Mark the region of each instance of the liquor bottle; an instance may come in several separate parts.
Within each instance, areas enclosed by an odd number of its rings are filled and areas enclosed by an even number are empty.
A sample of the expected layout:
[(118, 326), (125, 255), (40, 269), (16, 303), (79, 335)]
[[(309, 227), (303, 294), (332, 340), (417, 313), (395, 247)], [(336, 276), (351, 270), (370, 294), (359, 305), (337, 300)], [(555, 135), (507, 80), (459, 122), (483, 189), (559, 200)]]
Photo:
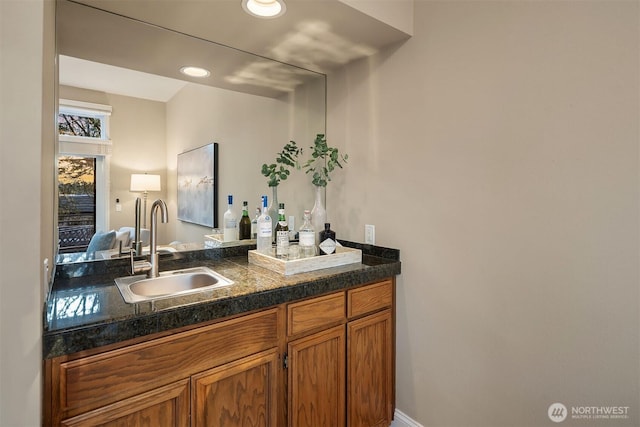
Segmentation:
[(285, 207), (284, 203), (279, 203), (278, 216), (278, 222), (275, 228), (276, 236), (276, 258), (286, 259), (288, 258), (289, 242), (289, 230), (288, 225), (285, 214)]
[(263, 197), (263, 206), (261, 214), (258, 219), (257, 224), (257, 251), (271, 256), (272, 248), (272, 220), (268, 213), (268, 198), (265, 194)]
[(234, 241), (238, 239), (237, 221), (237, 217), (233, 209), (233, 196), (228, 194), (228, 210), (224, 213), (224, 217), (223, 238), (224, 242)]
[(336, 237), (335, 232), (330, 229), (330, 223), (325, 223), (324, 226), (325, 226), (324, 230), (320, 232), (319, 237), (320, 235), (319, 251), (320, 255), (328, 255), (334, 253), (336, 249)]
[(311, 257), (315, 256), (316, 252), (316, 248), (315, 241), (316, 234), (314, 229), (311, 223), (311, 214), (309, 210), (304, 211), (303, 223), (299, 231), (299, 236), (300, 256), (303, 258)]
[(252, 221), (251, 222), (251, 233), (252, 239), (257, 239), (257, 223), (258, 219), (261, 214), (261, 207), (259, 206), (257, 207), (256, 208), (255, 215)]
[(242, 215), (241, 219), (239, 223), (239, 240), (251, 239), (252, 233), (251, 229), (252, 225), (251, 221), (248, 214), (248, 202), (243, 200), (243, 206)]

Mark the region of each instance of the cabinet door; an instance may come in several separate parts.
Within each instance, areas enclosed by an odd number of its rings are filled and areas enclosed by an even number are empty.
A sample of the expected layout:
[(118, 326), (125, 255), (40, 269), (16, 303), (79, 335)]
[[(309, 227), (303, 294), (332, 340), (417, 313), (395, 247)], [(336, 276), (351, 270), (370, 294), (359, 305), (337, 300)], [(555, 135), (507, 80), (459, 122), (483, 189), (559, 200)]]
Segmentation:
[(122, 426), (133, 427), (153, 426), (158, 427), (187, 427), (189, 423), (189, 378), (159, 388), (155, 390), (125, 399), (115, 403), (62, 421), (61, 425), (67, 427), (87, 427), (91, 426), (112, 427), (118, 427)]
[(292, 341), (288, 344), (288, 358), (289, 362), (288, 383), (288, 403), (289, 407), (288, 416), (290, 427), (343, 427), (345, 422), (345, 329), (342, 325), (303, 338)]
[(277, 427), (277, 380), (278, 356), (277, 349), (273, 349), (235, 361), (193, 376), (192, 381), (192, 426), (197, 427)]
[(347, 330), (347, 352), (348, 356), (347, 379), (348, 427), (368, 427), (389, 426), (392, 420), (394, 403), (393, 390), (393, 344), (392, 317), (391, 310), (386, 310), (377, 314), (371, 315), (348, 323)]

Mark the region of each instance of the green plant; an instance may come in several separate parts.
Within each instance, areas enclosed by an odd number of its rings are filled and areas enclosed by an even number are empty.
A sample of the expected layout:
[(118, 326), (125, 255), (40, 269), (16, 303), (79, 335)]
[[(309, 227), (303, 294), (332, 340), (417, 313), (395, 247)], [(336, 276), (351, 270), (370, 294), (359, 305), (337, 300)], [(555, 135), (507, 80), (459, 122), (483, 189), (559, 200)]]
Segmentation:
[(306, 169), (305, 173), (313, 173), (312, 182), (315, 186), (326, 187), (328, 182), (331, 181), (330, 174), (336, 167), (343, 168), (342, 163), (347, 163), (348, 158), (348, 154), (341, 155), (337, 148), (328, 146), (326, 139), (324, 134), (318, 134), (311, 149), (312, 149), (311, 158), (302, 166)]
[(284, 146), (282, 151), (277, 154), (276, 163), (268, 165), (263, 163), (261, 170), (262, 175), (268, 178), (268, 187), (275, 187), (279, 185), (280, 181), (286, 180), (290, 173), (289, 168), (295, 167), (300, 168), (296, 158), (302, 153), (302, 149), (297, 146), (295, 141), (291, 141)]

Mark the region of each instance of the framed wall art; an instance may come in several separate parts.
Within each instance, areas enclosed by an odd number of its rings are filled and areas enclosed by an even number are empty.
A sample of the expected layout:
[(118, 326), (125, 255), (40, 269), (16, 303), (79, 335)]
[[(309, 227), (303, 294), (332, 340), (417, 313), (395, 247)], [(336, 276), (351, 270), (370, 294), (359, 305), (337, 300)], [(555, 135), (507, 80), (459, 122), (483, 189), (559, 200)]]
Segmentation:
[(178, 220), (212, 228), (218, 228), (218, 196), (218, 143), (210, 143), (210, 144), (178, 154), (177, 159), (177, 190)]

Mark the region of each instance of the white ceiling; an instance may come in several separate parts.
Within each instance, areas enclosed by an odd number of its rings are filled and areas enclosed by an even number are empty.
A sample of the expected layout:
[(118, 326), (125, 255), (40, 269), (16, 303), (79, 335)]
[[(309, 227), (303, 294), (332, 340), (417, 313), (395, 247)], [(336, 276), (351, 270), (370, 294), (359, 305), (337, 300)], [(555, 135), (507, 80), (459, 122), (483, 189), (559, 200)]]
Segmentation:
[(104, 64), (66, 56), (59, 55), (60, 84), (138, 98), (164, 102), (169, 101), (187, 82), (175, 79)]
[[(244, 13), (239, 0), (146, 0), (124, 1), (102, 0), (58, 1), (57, 18), (58, 53), (70, 58), (60, 58), (60, 83), (123, 94), (134, 94), (130, 90), (135, 88), (138, 97), (166, 100), (179, 84), (174, 80), (183, 80), (267, 96), (281, 96), (297, 84), (352, 61), (372, 54), (384, 46), (407, 39), (409, 35), (337, 0), (286, 0), (287, 10), (285, 15), (276, 19), (259, 19)], [(182, 65), (196, 65), (212, 70), (212, 77), (200, 80), (184, 78), (178, 71)], [(128, 74), (126, 68), (146, 73), (145, 79), (140, 73)], [(170, 78), (146, 79), (150, 73)], [(114, 67), (103, 69), (98, 64), (109, 64)], [(93, 62), (79, 61), (71, 58), (80, 58)]]

